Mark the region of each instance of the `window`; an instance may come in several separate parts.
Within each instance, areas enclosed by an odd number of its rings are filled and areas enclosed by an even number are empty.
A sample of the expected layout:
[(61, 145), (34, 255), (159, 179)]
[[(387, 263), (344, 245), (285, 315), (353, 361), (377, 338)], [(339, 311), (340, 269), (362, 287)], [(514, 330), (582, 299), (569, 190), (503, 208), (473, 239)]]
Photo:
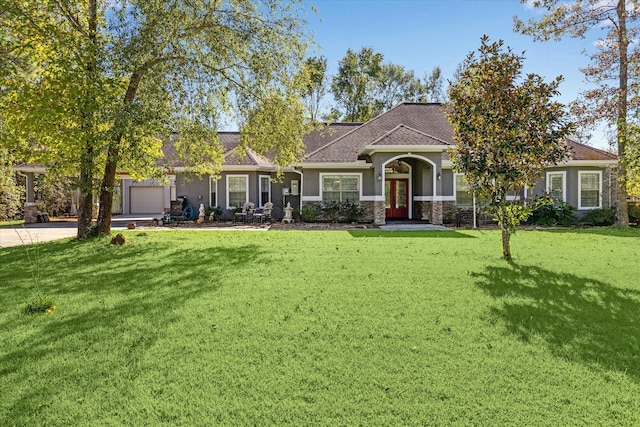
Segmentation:
[(562, 171), (560, 172), (547, 172), (546, 177), (546, 192), (556, 201), (565, 201), (565, 189), (566, 191), (565, 182), (565, 178), (566, 172)]
[(210, 183), (210, 206), (216, 206), (218, 205), (217, 192), (217, 179), (211, 178)]
[(271, 201), (271, 183), (270, 176), (265, 175), (261, 175), (259, 179), (260, 195), (259, 206), (262, 207), (266, 203)]
[(602, 179), (601, 178), (602, 173), (599, 171), (588, 172), (584, 171), (579, 171), (579, 198), (578, 209), (596, 209), (601, 208)]
[(456, 205), (461, 206), (473, 206), (473, 196), (470, 190), (469, 184), (465, 179), (463, 174), (455, 174), (455, 189)]
[(230, 208), (241, 206), (248, 202), (248, 175), (227, 175), (227, 207)]
[(359, 201), (359, 175), (322, 175), (322, 202), (328, 202), (335, 201), (339, 202), (344, 201)]

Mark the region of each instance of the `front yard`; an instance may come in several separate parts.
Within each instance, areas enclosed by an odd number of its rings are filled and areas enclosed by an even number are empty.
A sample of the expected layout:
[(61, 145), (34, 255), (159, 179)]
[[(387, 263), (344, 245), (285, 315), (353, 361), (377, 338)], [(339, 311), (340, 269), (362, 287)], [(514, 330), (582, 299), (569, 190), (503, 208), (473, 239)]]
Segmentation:
[[(502, 261), (499, 231), (400, 232), (363, 230), (331, 231), (214, 231), (210, 230), (130, 231), (123, 247), (110, 245), (107, 238), (86, 242), (63, 241), (0, 250), (1, 309), (0, 314), (0, 425), (619, 425), (640, 425), (640, 230), (588, 229), (555, 231), (520, 231), (512, 240), (514, 263)], [(56, 300), (56, 311), (42, 315), (23, 315), (24, 306), (39, 292)]]

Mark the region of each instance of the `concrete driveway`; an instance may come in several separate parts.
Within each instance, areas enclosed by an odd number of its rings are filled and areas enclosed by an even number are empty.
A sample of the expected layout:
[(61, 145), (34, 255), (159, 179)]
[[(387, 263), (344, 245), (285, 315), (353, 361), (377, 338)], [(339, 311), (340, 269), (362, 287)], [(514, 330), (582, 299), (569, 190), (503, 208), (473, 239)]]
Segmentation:
[(49, 223), (29, 224), (16, 226), (0, 227), (0, 248), (16, 246), (27, 244), (37, 243), (65, 238), (75, 237), (77, 233), (76, 221), (55, 221)]
[[(15, 226), (0, 227), (0, 248), (2, 248), (49, 241), (66, 238), (74, 238), (77, 234), (77, 224), (75, 220), (70, 220), (58, 219), (47, 223), (28, 224)], [(135, 216), (119, 216), (112, 219), (112, 231), (121, 230), (126, 229), (126, 225), (131, 222), (140, 222), (147, 223), (152, 219), (150, 218)]]

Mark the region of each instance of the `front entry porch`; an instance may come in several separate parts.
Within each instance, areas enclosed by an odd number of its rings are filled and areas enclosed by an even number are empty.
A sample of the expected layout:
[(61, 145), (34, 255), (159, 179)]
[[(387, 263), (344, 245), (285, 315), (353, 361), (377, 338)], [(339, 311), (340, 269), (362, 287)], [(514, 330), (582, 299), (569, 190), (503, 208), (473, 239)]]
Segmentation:
[(378, 176), (383, 185), (379, 188), (383, 192), (384, 202), (379, 201), (376, 209), (375, 222), (380, 225), (397, 220), (410, 220), (439, 225), (443, 224), (443, 198), (436, 195), (441, 193), (441, 168), (436, 155), (434, 160), (425, 156), (408, 153), (406, 154), (393, 156), (382, 161), (380, 165), (382, 172)]

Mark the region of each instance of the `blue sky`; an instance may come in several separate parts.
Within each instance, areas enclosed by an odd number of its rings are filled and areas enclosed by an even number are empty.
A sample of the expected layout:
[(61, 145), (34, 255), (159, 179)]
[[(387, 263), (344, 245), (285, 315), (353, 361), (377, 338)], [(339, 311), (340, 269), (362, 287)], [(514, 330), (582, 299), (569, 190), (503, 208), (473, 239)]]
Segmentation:
[[(487, 34), (492, 41), (502, 40), (517, 53), (524, 53), (525, 59), (523, 72), (540, 74), (548, 81), (561, 74), (565, 79), (560, 86), (560, 102), (567, 103), (577, 98), (579, 93), (587, 87), (580, 69), (588, 64), (588, 58), (581, 52), (593, 50), (594, 39), (564, 39), (559, 42), (533, 42), (533, 38), (513, 32), (513, 17), (517, 15), (521, 19), (540, 16), (540, 11), (532, 9), (516, 0), (314, 0), (313, 4), (317, 10), (317, 14), (307, 16), (309, 27), (320, 49), (315, 55), (324, 55), (328, 61), (328, 72), (331, 76), (337, 71), (338, 61), (343, 58), (348, 48), (359, 50), (363, 47), (370, 47), (384, 55), (385, 61), (400, 65), (412, 70), (419, 76), (429, 73), (438, 65), (442, 70), (445, 80), (451, 78), (456, 68), (470, 52), (479, 49), (481, 36)], [(595, 132), (590, 143), (599, 148), (608, 148), (604, 133)]]

